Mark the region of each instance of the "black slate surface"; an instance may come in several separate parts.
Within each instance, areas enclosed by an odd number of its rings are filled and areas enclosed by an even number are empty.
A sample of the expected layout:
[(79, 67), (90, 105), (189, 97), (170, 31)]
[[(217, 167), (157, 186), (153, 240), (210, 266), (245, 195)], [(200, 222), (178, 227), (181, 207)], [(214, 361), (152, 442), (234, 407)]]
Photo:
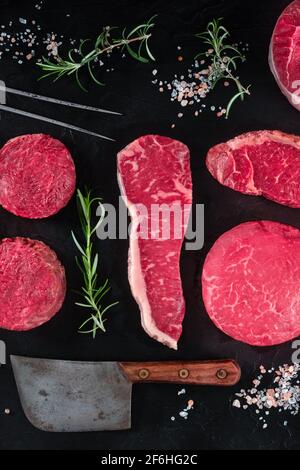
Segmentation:
[[(204, 165), (204, 158), (209, 147), (245, 131), (263, 129), (278, 129), (300, 135), (299, 114), (280, 92), (269, 70), (267, 59), (269, 41), (276, 19), (289, 1), (271, 0), (246, 2), (205, 0), (175, 1), (113, 1), (79, 0), (59, 2), (45, 0), (40, 11), (33, 7), (37, 2), (4, 1), (0, 2), (2, 24), (20, 17), (38, 20), (45, 31), (53, 31), (74, 37), (94, 37), (103, 25), (134, 25), (155, 14), (159, 14), (151, 47), (158, 61), (154, 66), (139, 64), (130, 59), (122, 60), (118, 54), (112, 61), (115, 71), (103, 74), (107, 84), (103, 89), (90, 83), (88, 95), (80, 91), (72, 81), (64, 80), (53, 84), (49, 81), (37, 81), (38, 71), (32, 62), (21, 65), (7, 59), (0, 60), (0, 76), (9, 86), (93, 105), (107, 107), (123, 112), (124, 117), (109, 117), (65, 109), (12, 96), (8, 96), (8, 105), (55, 117), (113, 136), (117, 142), (111, 143), (7, 113), (1, 113), (0, 128), (0, 145), (10, 138), (25, 133), (46, 132), (62, 140), (72, 152), (77, 169), (78, 186), (88, 185), (96, 189), (106, 202), (117, 204), (119, 193), (116, 178), (116, 152), (136, 137), (146, 133), (157, 133), (180, 139), (190, 147), (195, 203), (205, 203), (205, 247), (197, 252), (182, 253), (182, 276), (187, 307), (184, 329), (177, 353), (147, 337), (141, 328), (138, 309), (130, 294), (126, 271), (128, 242), (123, 240), (98, 241), (97, 246), (101, 255), (101, 274), (109, 276), (112, 286), (112, 298), (120, 301), (119, 306), (110, 312), (107, 323), (107, 333), (96, 338), (77, 334), (77, 328), (86, 313), (74, 306), (76, 296), (71, 289), (80, 287), (80, 277), (74, 261), (75, 251), (69, 231), (77, 227), (75, 199), (57, 215), (46, 220), (32, 221), (16, 217), (0, 208), (0, 236), (27, 236), (42, 240), (54, 248), (66, 268), (69, 290), (63, 310), (46, 325), (27, 333), (0, 332), (0, 339), (6, 341), (8, 353), (40, 357), (86, 360), (157, 360), (235, 358), (242, 365), (242, 379), (240, 385), (231, 389), (187, 387), (187, 395), (177, 397), (178, 387), (169, 385), (139, 385), (134, 387), (132, 414), (133, 427), (130, 431), (87, 434), (48, 434), (33, 428), (24, 417), (9, 364), (0, 368), (0, 449), (259, 449), (300, 449), (300, 430), (299, 417), (288, 418), (288, 427), (283, 426), (284, 416), (275, 414), (266, 430), (262, 430), (254, 411), (242, 411), (231, 408), (232, 394), (243, 386), (249, 386), (256, 368), (262, 363), (269, 366), (291, 361), (292, 343), (261, 349), (234, 341), (216, 329), (205, 312), (200, 294), (200, 276), (205, 255), (218, 236), (242, 221), (268, 219), (292, 224), (300, 228), (299, 211), (278, 205), (260, 198), (244, 196), (221, 186), (211, 178)], [(240, 67), (240, 78), (251, 85), (251, 98), (234, 106), (229, 120), (217, 119), (214, 113), (207, 111), (197, 118), (187, 115), (179, 121), (175, 116), (180, 110), (151, 84), (153, 68), (157, 68), (159, 76), (169, 80), (176, 71), (184, 70), (199, 48), (193, 34), (204, 29), (210, 19), (222, 16), (234, 40), (248, 42), (250, 46), (247, 62)], [(188, 397), (195, 400), (195, 409), (186, 422), (178, 417), (174, 423), (169, 419), (181, 410)], [(220, 86), (206, 106), (224, 104), (224, 87)], [(184, 62), (180, 64), (176, 61), (178, 43), (183, 47)], [(10, 408), (12, 412), (9, 416), (4, 415), (3, 408)]]

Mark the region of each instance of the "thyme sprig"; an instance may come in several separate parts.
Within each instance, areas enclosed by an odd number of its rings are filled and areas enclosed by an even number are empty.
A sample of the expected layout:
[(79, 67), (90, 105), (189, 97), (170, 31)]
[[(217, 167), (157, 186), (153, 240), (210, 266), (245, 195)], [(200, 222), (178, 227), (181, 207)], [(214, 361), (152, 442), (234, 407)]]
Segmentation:
[(222, 18), (214, 19), (208, 23), (206, 31), (196, 34), (197, 37), (203, 40), (203, 42), (209, 46), (208, 51), (197, 54), (196, 59), (204, 55), (212, 60), (209, 69), (208, 80), (212, 90), (220, 79), (224, 79), (233, 81), (237, 88), (237, 92), (230, 100), (227, 105), (226, 112), (226, 119), (234, 103), (239, 97), (243, 102), (245, 95), (251, 95), (249, 90), (250, 86), (244, 87), (237, 76), (235, 76), (234, 72), (237, 68), (237, 61), (245, 62), (245, 56), (240, 52), (238, 48), (226, 42), (230, 34), (226, 28), (221, 24)]
[(149, 60), (156, 61), (150, 50), (148, 42), (152, 34), (150, 30), (154, 27), (153, 17), (146, 22), (137, 26), (128, 32), (126, 28), (120, 34), (116, 34), (119, 28), (115, 27), (105, 27), (101, 33), (97, 37), (92, 49), (85, 53), (84, 50), (90, 41), (89, 39), (81, 40), (79, 48), (77, 52), (77, 60), (74, 56), (76, 50), (72, 49), (68, 52), (67, 60), (58, 56), (55, 62), (43, 57), (43, 61), (36, 64), (45, 72), (40, 78), (52, 77), (55, 81), (63, 77), (74, 75), (77, 83), (83, 91), (87, 91), (80, 81), (79, 74), (83, 69), (87, 69), (90, 78), (98, 85), (104, 85), (95, 75), (93, 68), (93, 64), (101, 54), (112, 52), (115, 49), (127, 50), (130, 56), (142, 63), (147, 63)]
[[(93, 245), (92, 240), (93, 236), (103, 221), (105, 214), (105, 210), (101, 202), (101, 198), (91, 196), (91, 191), (87, 190), (84, 196), (78, 188), (77, 196), (78, 213), (84, 241), (80, 244), (73, 231), (71, 233), (75, 244), (81, 255), (80, 258), (76, 257), (76, 262), (83, 276), (83, 285), (80, 292), (85, 302), (75, 302), (76, 305), (89, 309), (91, 312), (90, 316), (83, 322), (79, 328), (79, 333), (92, 333), (94, 339), (98, 330), (106, 331), (104, 324), (106, 320), (104, 316), (109, 309), (119, 303), (114, 302), (106, 306), (102, 306), (103, 299), (110, 289), (108, 278), (102, 285), (98, 283), (98, 276), (97, 271), (99, 258), (97, 253), (93, 255)], [(96, 224), (92, 227), (92, 208), (98, 203), (101, 211), (100, 218)], [(84, 329), (88, 324), (93, 324), (89, 329)]]

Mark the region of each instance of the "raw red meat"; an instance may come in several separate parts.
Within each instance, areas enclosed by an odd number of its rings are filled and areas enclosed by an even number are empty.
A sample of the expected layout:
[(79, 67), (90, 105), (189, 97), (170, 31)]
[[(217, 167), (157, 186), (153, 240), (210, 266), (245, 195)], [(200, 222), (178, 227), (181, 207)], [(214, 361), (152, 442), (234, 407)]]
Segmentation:
[(242, 193), (252, 195), (262, 195), (267, 198), (281, 204), (296, 208), (300, 208), (300, 137), (283, 133), (279, 131), (270, 131), (266, 130), (246, 133), (228, 141), (212, 147), (207, 154), (206, 165), (212, 176), (222, 184)]
[(32, 219), (48, 217), (56, 213), (68, 203), (75, 189), (75, 167), (71, 155), (62, 142), (44, 134), (33, 134), (20, 136), (9, 140), (0, 151), (0, 204), (6, 209), (16, 215)]
[(65, 298), (66, 286), (65, 272), (54, 251), (40, 241), (17, 237), (19, 238), (7, 238), (0, 241), (0, 328), (19, 331), (33, 329), (50, 320), (60, 309)]
[(292, 339), (300, 335), (300, 231), (294, 227), (270, 221), (261, 221), (243, 223), (224, 233), (215, 243), (206, 257), (202, 277), (202, 288), (204, 304), (210, 317), (217, 327), (233, 338), (252, 345), (265, 346), (279, 344)]
[(279, 18), (275, 26), (270, 44), (269, 55), (269, 62), (271, 70), (281, 90), (295, 108), (300, 110), (300, 0), (295, 0), (285, 9)]
[[(131, 143), (118, 154), (118, 178), (121, 192), (132, 219), (130, 238), (129, 263), (129, 280), (132, 292), (140, 308), (143, 328), (153, 338), (172, 348), (177, 349), (177, 343), (182, 331), (182, 323), (185, 311), (185, 303), (182, 290), (179, 265), (181, 248), (189, 217), (192, 200), (192, 185), (189, 160), (189, 150), (183, 143), (170, 138), (153, 135), (145, 135)], [(155, 210), (160, 204), (165, 204), (166, 209), (172, 209), (172, 204), (176, 205), (176, 224), (171, 216), (172, 221), (169, 234), (162, 230), (168, 226), (162, 223), (162, 216), (155, 217)], [(149, 212), (144, 214), (141, 205)], [(159, 227), (154, 225), (160, 219)]]

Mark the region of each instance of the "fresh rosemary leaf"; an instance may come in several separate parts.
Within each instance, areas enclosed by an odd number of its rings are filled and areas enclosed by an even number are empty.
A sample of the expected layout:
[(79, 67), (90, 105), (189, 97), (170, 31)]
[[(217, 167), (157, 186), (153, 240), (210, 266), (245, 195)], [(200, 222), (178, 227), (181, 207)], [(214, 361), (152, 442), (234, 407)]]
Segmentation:
[(86, 255), (85, 254), (82, 248), (76, 238), (72, 230), (71, 233), (71, 234), (74, 242), (78, 249), (82, 254), (82, 255)]
[(226, 114), (226, 118), (227, 118), (231, 108), (234, 102), (235, 102), (240, 96), (242, 101), (244, 98), (245, 93), (242, 89), (240, 92), (233, 96), (227, 105)]
[[(102, 300), (110, 289), (108, 279), (100, 286), (97, 282), (97, 270), (99, 262), (99, 258), (98, 253), (93, 254), (93, 246), (92, 237), (95, 232), (104, 219), (105, 211), (100, 198), (97, 197), (91, 198), (91, 191), (86, 190), (85, 195), (78, 189), (77, 192), (77, 199), (78, 213), (82, 231), (83, 241), (80, 243), (72, 230), (71, 234), (74, 242), (81, 255), (80, 257), (76, 257), (76, 262), (83, 276), (83, 284), (80, 293), (85, 302), (76, 302), (75, 304), (82, 307), (91, 309), (90, 316), (79, 326), (79, 333), (92, 333), (94, 339), (98, 330), (105, 332), (104, 324), (105, 320), (104, 315), (109, 309), (118, 304), (118, 302), (114, 302), (106, 306), (102, 305)], [(92, 210), (95, 204), (99, 204), (101, 208), (101, 215), (96, 225), (92, 226)], [(92, 328), (85, 330), (84, 328), (88, 323), (92, 323)]]

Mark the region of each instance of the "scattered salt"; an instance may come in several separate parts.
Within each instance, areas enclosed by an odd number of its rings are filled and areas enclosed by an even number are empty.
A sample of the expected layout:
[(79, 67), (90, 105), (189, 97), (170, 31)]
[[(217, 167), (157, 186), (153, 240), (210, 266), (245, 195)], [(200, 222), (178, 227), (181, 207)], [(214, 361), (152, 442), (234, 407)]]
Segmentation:
[[(296, 364), (288, 365), (283, 363), (276, 371), (274, 367), (267, 369), (262, 365), (259, 367), (260, 373), (252, 382), (256, 387), (248, 390), (241, 389), (240, 392), (234, 395), (240, 399), (235, 399), (232, 403), (232, 407), (236, 407), (236, 401), (246, 403), (239, 407), (245, 409), (249, 406), (255, 406), (257, 415), (263, 410), (266, 417), (270, 416), (270, 411), (275, 412), (275, 409), (279, 414), (283, 410), (293, 416), (298, 414), (300, 410), (300, 390), (298, 374), (300, 371), (300, 365)], [(265, 388), (262, 387), (261, 382), (264, 374), (264, 381), (268, 380), (269, 386)], [(258, 419), (264, 423), (263, 428), (265, 429), (268, 425), (262, 416)], [(287, 421), (284, 421), (284, 426), (287, 426)]]

